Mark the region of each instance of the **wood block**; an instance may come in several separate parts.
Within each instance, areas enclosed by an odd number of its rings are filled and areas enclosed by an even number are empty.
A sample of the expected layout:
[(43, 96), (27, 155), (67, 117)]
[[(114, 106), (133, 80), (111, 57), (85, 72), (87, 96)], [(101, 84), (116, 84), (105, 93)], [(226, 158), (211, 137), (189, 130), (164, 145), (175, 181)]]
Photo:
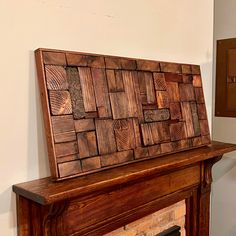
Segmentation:
[(94, 89), (95, 93), (96, 103), (98, 111), (99, 117), (103, 118), (106, 117), (111, 117), (111, 110), (109, 97), (107, 83), (105, 73), (106, 72), (102, 69), (93, 68), (91, 69), (93, 80)]
[(171, 142), (167, 143), (163, 143), (159, 146), (161, 146), (161, 153), (168, 153), (173, 151), (173, 147)]
[(142, 109), (145, 110), (157, 110), (158, 108), (157, 104), (144, 104), (146, 105), (142, 105)]
[(120, 57), (121, 67), (122, 69), (131, 70), (136, 70), (136, 61), (131, 59), (121, 58)]
[(169, 126), (167, 122), (158, 122), (154, 123), (150, 123), (151, 127), (151, 129), (154, 128), (152, 129), (157, 129), (158, 131), (159, 140), (162, 142), (165, 141), (169, 141), (170, 139), (170, 135)]
[(135, 149), (134, 148), (134, 153), (135, 159), (148, 158), (149, 156), (148, 147), (139, 147)]
[(197, 110), (197, 106), (195, 102), (192, 102), (190, 103), (192, 115), (193, 124), (195, 136), (199, 136), (201, 133), (199, 122), (199, 119)]
[(66, 61), (65, 53), (57, 52), (51, 52), (47, 51), (49, 52), (44, 51), (43, 54), (43, 60), (44, 64), (57, 65), (65, 65), (67, 64)]
[(197, 103), (204, 103), (204, 98), (203, 89), (201, 88), (194, 88), (195, 94), (196, 99)]
[(85, 118), (89, 119), (98, 118), (98, 112), (89, 112), (85, 113)]
[(105, 64), (104, 57), (102, 56), (88, 55), (86, 56), (87, 64), (89, 67), (100, 68), (105, 68)]
[(137, 66), (137, 70), (152, 71), (154, 71), (159, 72), (160, 70), (160, 66), (159, 62), (155, 61), (147, 60), (136, 60)]
[(63, 163), (59, 163), (58, 166), (59, 173), (60, 177), (65, 177), (70, 176), (81, 173), (82, 172), (81, 168), (81, 164), (79, 160), (75, 160), (77, 161), (72, 161)]
[(73, 111), (73, 115), (75, 119), (79, 119), (85, 117), (85, 112), (82, 94), (82, 91), (79, 77), (78, 70), (75, 68), (73, 68), (67, 67), (66, 71), (67, 73), (67, 77), (69, 85), (69, 90), (71, 97), (72, 107)]
[(52, 114), (55, 115), (59, 115), (72, 114), (72, 107), (70, 93), (67, 91), (56, 91), (53, 90), (49, 91), (49, 97), (51, 109)]
[(161, 108), (169, 108), (169, 100), (168, 93), (165, 91), (156, 91), (157, 102), (159, 110)]
[(66, 71), (63, 66), (46, 65), (45, 68), (46, 77), (47, 87), (50, 90), (67, 90), (68, 88), (68, 84), (66, 75)]
[(204, 136), (204, 135), (208, 135), (209, 133), (208, 121), (206, 120), (201, 120), (199, 121), (200, 123), (201, 135)]
[(110, 99), (112, 111), (113, 119), (120, 119), (127, 118), (129, 117), (128, 104), (126, 93), (122, 92), (118, 92), (116, 93), (110, 93)]
[(109, 119), (105, 120), (95, 120), (95, 123), (97, 138), (99, 152), (101, 155), (116, 152), (116, 145), (113, 127), (113, 120)]
[(70, 66), (87, 66), (87, 59), (86, 55), (81, 54), (67, 53), (66, 54), (67, 64)]
[(90, 131), (95, 130), (95, 126), (94, 121), (93, 119), (79, 119), (81, 120), (76, 120), (74, 121), (75, 131), (78, 132)]
[(193, 86), (196, 87), (202, 87), (202, 85), (201, 76), (199, 75), (193, 75)]
[(162, 73), (163, 72), (177, 73), (181, 73), (181, 68), (180, 64), (172, 63), (161, 62), (160, 65)]
[(88, 158), (81, 160), (82, 168), (82, 169), (84, 172), (93, 170), (101, 168), (101, 166), (100, 157), (99, 156)]
[(199, 119), (207, 119), (207, 114), (205, 104), (197, 104), (198, 115)]
[[(138, 117), (138, 106), (137, 102), (136, 97), (137, 96), (134, 89), (134, 76), (135, 78), (137, 75), (137, 73), (133, 71), (122, 71), (123, 80), (124, 84), (125, 91), (127, 98), (128, 104), (128, 109), (129, 117)], [(136, 81), (137, 79), (137, 78), (135, 79)]]
[[(141, 124), (142, 137), (143, 139), (144, 146), (150, 145), (154, 145), (155, 143), (153, 139), (152, 133), (150, 128), (149, 124)], [(158, 141), (157, 144), (159, 141), (158, 139)]]
[(146, 147), (148, 148), (148, 153), (150, 157), (153, 157), (158, 155), (162, 152), (161, 151), (160, 145), (152, 145), (154, 146), (150, 146)]
[(160, 139), (162, 135), (161, 133), (160, 126), (161, 123), (159, 124), (155, 122), (156, 123), (150, 123), (148, 124), (151, 135), (152, 141), (153, 139), (153, 144), (157, 144), (160, 143)]
[(160, 109), (156, 110), (144, 110), (144, 116), (145, 122), (149, 122), (160, 121), (168, 120), (170, 118), (170, 114), (169, 109)]
[(178, 150), (189, 149), (192, 145), (191, 146), (191, 141), (188, 139), (184, 139), (182, 140), (177, 141), (173, 142), (172, 143), (172, 147), (174, 151)]
[(179, 91), (180, 97), (180, 101), (185, 101), (183, 102), (190, 101), (194, 101), (195, 99), (193, 85), (191, 84), (186, 84), (182, 83), (184, 84), (179, 84)]
[(75, 130), (73, 116), (71, 115), (67, 115), (65, 116), (52, 116), (51, 118), (53, 131), (55, 144), (56, 143), (72, 141), (76, 140)]
[(192, 74), (198, 74), (196, 75), (200, 74), (200, 66), (198, 65), (191, 65)]
[(77, 142), (75, 141), (71, 142), (69, 142), (63, 143), (55, 144), (55, 154), (57, 158), (70, 155), (76, 154), (78, 153), (78, 149)]
[(175, 82), (179, 83), (183, 82), (183, 79), (181, 74), (171, 73), (165, 73), (165, 81), (168, 82)]
[(182, 119), (182, 116), (180, 107), (180, 103), (176, 102), (178, 103), (170, 103), (170, 111), (171, 119), (174, 120), (178, 120)]
[(182, 68), (182, 73), (185, 74), (191, 74), (192, 73), (191, 68), (191, 66), (189, 65), (183, 65), (181, 66)]
[(79, 155), (78, 154), (74, 154), (72, 155), (66, 156), (58, 158), (57, 157), (57, 161), (56, 159), (57, 163), (62, 163), (71, 161), (78, 160), (79, 159)]
[(166, 83), (167, 85), (167, 92), (169, 96), (169, 101), (172, 102), (179, 102), (180, 98), (179, 91), (178, 83), (174, 82), (168, 82)]
[(205, 144), (210, 144), (211, 142), (210, 135), (204, 135), (206, 136), (202, 136), (202, 144), (207, 145)]
[(192, 138), (192, 146), (194, 147), (202, 145), (202, 137), (196, 137)]
[(186, 129), (187, 137), (193, 137), (195, 136), (193, 124), (193, 120), (192, 116), (191, 107), (189, 102), (183, 102), (182, 104), (181, 102), (181, 107), (183, 119), (185, 121), (186, 125)]
[(119, 164), (131, 161), (134, 159), (134, 155), (133, 150), (126, 150), (128, 151), (123, 151), (114, 153), (109, 155), (105, 155), (101, 156), (101, 163), (102, 167), (107, 166)]
[(165, 90), (166, 90), (166, 86), (165, 75), (164, 73), (153, 73), (154, 79), (154, 83), (155, 89), (160, 91)]
[(181, 76), (183, 77), (183, 83), (188, 83), (192, 84), (193, 80), (193, 76), (191, 75), (185, 75)]
[(120, 58), (116, 57), (105, 57), (105, 60), (106, 68), (111, 69), (121, 69), (122, 67)]
[(97, 149), (96, 136), (95, 131), (89, 131), (91, 132), (86, 132), (78, 133), (77, 136), (78, 143), (79, 155), (82, 158), (87, 157), (94, 156), (98, 155)]
[(91, 72), (89, 68), (78, 67), (79, 74), (82, 91), (84, 106), (86, 112), (89, 112), (96, 111), (96, 105), (94, 92), (93, 81), (91, 74)]
[(171, 124), (170, 125), (170, 135), (171, 141), (175, 141), (183, 139), (187, 138), (186, 137), (186, 130), (184, 122), (177, 122), (179, 123)]
[(140, 131), (141, 133), (140, 129), (138, 119), (134, 118), (132, 120), (133, 124), (134, 136), (134, 141), (135, 147), (140, 147), (141, 145), (141, 140)]
[(123, 119), (121, 120), (115, 120), (114, 123), (113, 128), (114, 126), (114, 131), (116, 140), (117, 150), (120, 151), (132, 149), (135, 147), (135, 138), (134, 134), (133, 123), (131, 119)]
[(109, 92), (124, 92), (124, 88), (122, 75), (121, 71), (107, 70), (106, 69), (106, 73), (107, 79)]

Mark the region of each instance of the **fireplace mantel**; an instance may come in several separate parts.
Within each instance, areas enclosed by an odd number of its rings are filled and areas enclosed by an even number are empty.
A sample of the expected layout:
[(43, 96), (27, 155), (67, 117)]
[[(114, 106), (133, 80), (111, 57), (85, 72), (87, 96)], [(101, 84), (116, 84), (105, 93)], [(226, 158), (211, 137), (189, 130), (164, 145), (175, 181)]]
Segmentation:
[(223, 154), (229, 152), (236, 150), (236, 145), (217, 142), (213, 142), (208, 146), (199, 148), (127, 165), (102, 172), (92, 174), (64, 181), (56, 182), (52, 182), (50, 178), (45, 178), (15, 185), (12, 187), (17, 196), (18, 236), (34, 236), (38, 235), (53, 236), (85, 235), (94, 236), (102, 235), (133, 221), (184, 199), (186, 200), (187, 207), (186, 224), (186, 231), (188, 236), (205, 236), (209, 235), (209, 208), (212, 177), (211, 172), (212, 167), (216, 162), (220, 160)]

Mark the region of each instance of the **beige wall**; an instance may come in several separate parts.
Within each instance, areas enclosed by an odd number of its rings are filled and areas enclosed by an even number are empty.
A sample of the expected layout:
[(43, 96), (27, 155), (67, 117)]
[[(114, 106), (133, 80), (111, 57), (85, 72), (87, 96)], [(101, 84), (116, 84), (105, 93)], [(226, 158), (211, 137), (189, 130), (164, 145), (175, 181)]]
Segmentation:
[[(236, 236), (236, 202), (235, 198), (236, 194), (236, 152), (224, 156), (223, 160), (216, 165), (213, 172), (214, 176), (214, 180), (212, 198), (212, 227), (211, 236)], [(235, 25), (236, 19), (236, 0), (215, 0), (214, 39), (214, 45), (216, 45), (216, 39), (232, 38), (236, 38), (236, 29)], [(213, 138), (220, 141), (236, 143), (236, 118), (231, 118), (213, 117)], [(214, 49), (214, 54), (216, 54), (216, 49)], [(214, 69), (215, 67), (215, 59), (214, 61)]]
[(1, 160), (0, 183), (0, 227), (1, 235), (7, 236), (16, 235), (15, 196), (11, 192), (11, 184), (26, 181), (49, 175), (46, 153), (45, 139), (43, 131), (41, 110), (35, 72), (35, 65), (33, 51), (39, 47), (53, 48), (127, 56), (190, 63), (196, 63), (201, 65), (203, 76), (208, 113), (211, 119), (212, 85), (212, 46), (213, 24), (213, 0), (175, 0), (169, 1), (161, 0), (47, 0), (0, 0), (0, 49), (1, 81), (0, 106), (1, 110), (0, 135), (0, 156)]

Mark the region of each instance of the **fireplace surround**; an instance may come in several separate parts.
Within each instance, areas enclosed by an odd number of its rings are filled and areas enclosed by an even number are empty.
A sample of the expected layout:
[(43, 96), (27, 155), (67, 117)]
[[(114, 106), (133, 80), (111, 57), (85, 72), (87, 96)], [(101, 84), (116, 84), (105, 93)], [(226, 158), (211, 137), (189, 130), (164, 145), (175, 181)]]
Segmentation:
[(229, 152), (236, 150), (236, 145), (216, 142), (212, 142), (212, 144), (208, 146), (173, 154), (158, 158), (123, 166), (81, 177), (59, 182), (52, 182), (50, 178), (45, 178), (15, 185), (14, 184), (13, 189), (17, 196), (18, 236), (34, 236), (38, 235), (51, 236), (78, 236), (83, 235), (96, 236), (103, 235), (127, 224), (184, 199), (186, 202), (186, 235), (191, 236), (209, 236), (209, 209), (211, 185), (212, 180), (211, 171), (213, 164), (220, 160), (223, 154)]

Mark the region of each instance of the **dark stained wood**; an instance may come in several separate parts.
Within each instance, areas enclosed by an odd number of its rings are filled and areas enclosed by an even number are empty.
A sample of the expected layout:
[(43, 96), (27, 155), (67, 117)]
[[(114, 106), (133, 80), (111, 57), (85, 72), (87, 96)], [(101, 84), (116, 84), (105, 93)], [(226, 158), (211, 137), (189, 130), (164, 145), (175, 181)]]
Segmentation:
[(134, 60), (124, 58), (120, 58), (121, 66), (122, 69), (131, 70), (135, 70), (137, 66), (136, 65), (136, 61)]
[(183, 75), (183, 83), (190, 83), (190, 85), (193, 81), (193, 76), (191, 75)]
[(81, 132), (95, 130), (95, 124), (93, 119), (79, 119), (81, 120), (76, 120), (74, 121), (75, 131), (77, 132)]
[(201, 134), (204, 136), (204, 135), (208, 135), (209, 133), (209, 129), (207, 120), (201, 120), (199, 121), (200, 123)]
[(67, 91), (49, 91), (49, 97), (51, 108), (52, 115), (59, 115), (72, 114), (72, 107), (70, 93)]
[(71, 100), (73, 112), (73, 115), (75, 119), (79, 119), (85, 117), (85, 112), (82, 94), (82, 90), (78, 72), (79, 71), (75, 68), (68, 67), (66, 71), (67, 73), (67, 77), (69, 85), (69, 91), (71, 96)]
[(193, 125), (195, 136), (197, 136), (201, 135), (200, 127), (199, 122), (197, 107), (196, 103), (194, 102), (192, 102), (190, 103), (192, 115)]
[(134, 137), (135, 147), (140, 147), (141, 145), (141, 141), (140, 128), (139, 124), (138, 119), (134, 119), (136, 118), (132, 119), (134, 133)]
[(178, 73), (176, 74), (181, 73), (181, 68), (180, 64), (172, 63), (161, 62), (160, 64), (161, 68), (161, 71), (163, 72)]
[(197, 146), (202, 145), (202, 138), (200, 137), (196, 137), (192, 139), (192, 144), (194, 147)]
[(57, 163), (62, 163), (72, 161), (80, 159), (79, 158), (79, 154), (71, 154), (73, 155), (64, 156), (57, 159)]
[(166, 86), (165, 75), (164, 73), (155, 73), (153, 74), (154, 76), (154, 81), (155, 89), (158, 90), (166, 90)]
[(84, 107), (86, 112), (91, 112), (96, 111), (96, 106), (94, 90), (93, 85), (93, 81), (90, 69), (88, 68), (78, 67), (79, 74), (82, 91), (83, 97)]
[(148, 152), (149, 156), (156, 156), (161, 153), (161, 150), (160, 145), (155, 145), (147, 147), (148, 148)]
[(147, 60), (139, 60), (135, 61), (137, 62), (137, 70), (155, 71), (157, 72), (160, 71), (160, 67), (159, 62), (155, 61)]
[(72, 115), (68, 115), (64, 116), (53, 116), (51, 117), (55, 143), (65, 142), (72, 141), (76, 140), (75, 129), (73, 117)]
[(185, 101), (183, 102), (190, 101), (194, 101), (195, 99), (193, 85), (191, 84), (180, 84), (179, 87), (180, 101)]
[(93, 80), (94, 89), (95, 93), (96, 103), (98, 111), (99, 117), (103, 118), (106, 117), (111, 117), (111, 111), (109, 97), (107, 83), (105, 73), (106, 72), (102, 69), (93, 68), (91, 69)]
[(179, 90), (178, 83), (174, 82), (168, 82), (166, 83), (167, 85), (167, 92), (169, 97), (169, 101), (172, 102), (179, 102), (180, 100)]
[(66, 53), (66, 57), (68, 66), (87, 66), (87, 59), (86, 55), (80, 54), (70, 53)]
[(89, 67), (100, 68), (105, 68), (105, 64), (104, 57), (102, 56), (88, 55), (86, 56), (87, 64)]
[(109, 92), (124, 92), (124, 88), (122, 75), (121, 71), (107, 70), (106, 71), (107, 80), (108, 84)]
[(68, 89), (68, 84), (66, 75), (66, 71), (64, 67), (61, 66), (47, 65), (45, 67), (45, 72), (47, 83), (47, 88), (50, 90), (64, 90)]
[(181, 74), (171, 73), (165, 73), (165, 81), (168, 82), (175, 82), (180, 83), (184, 80), (183, 79)]
[[(107, 154), (111, 153), (116, 152), (116, 145), (114, 132), (113, 125), (114, 121), (110, 119), (106, 120), (95, 120), (95, 122), (97, 138), (99, 153), (99, 154), (104, 155), (102, 154)], [(107, 137), (107, 139), (104, 139), (104, 137)]]
[(94, 131), (89, 131), (91, 132), (86, 132), (78, 133), (77, 136), (78, 143), (79, 155), (82, 158), (87, 157), (94, 156), (98, 155), (97, 147), (96, 136)]
[(134, 153), (135, 159), (146, 158), (150, 157), (149, 156), (149, 154), (148, 147), (139, 147), (135, 149), (134, 148)]
[(174, 120), (178, 120), (182, 118), (181, 108), (180, 107), (180, 103), (176, 102), (178, 103), (170, 103), (170, 111), (171, 119)]
[(106, 68), (111, 69), (119, 69), (123, 68), (121, 66), (121, 62), (120, 58), (116, 57), (105, 57), (105, 60)]
[(145, 122), (149, 122), (160, 121), (168, 120), (170, 118), (170, 114), (169, 109), (158, 109), (154, 110), (155, 109), (151, 110), (144, 110), (144, 116)]
[(57, 158), (70, 155), (78, 153), (78, 149), (77, 142), (73, 141), (74, 142), (69, 142), (65, 143), (55, 144), (55, 154)]
[(66, 65), (66, 60), (65, 53), (59, 52), (45, 51), (44, 50), (42, 54), (43, 56), (43, 60), (44, 64), (57, 65)]
[(185, 102), (181, 103), (181, 108), (183, 115), (182, 113), (183, 117), (184, 122), (185, 120), (186, 125), (186, 129), (187, 137), (193, 137), (195, 136), (193, 124), (193, 119), (191, 109), (190, 103), (188, 102)]
[(175, 124), (170, 124), (170, 133), (171, 141), (175, 141), (185, 139), (186, 137), (186, 128), (184, 122), (179, 122)]
[(92, 170), (101, 168), (100, 157), (98, 156), (94, 157), (92, 157), (84, 159), (81, 161), (82, 165), (83, 172), (84, 171), (90, 171)]
[(131, 119), (127, 120), (128, 119), (124, 119), (120, 120), (115, 120), (114, 123), (114, 130), (117, 148), (118, 151), (128, 150), (130, 149), (134, 149), (135, 145), (133, 122)]
[(182, 73), (185, 74), (191, 74), (192, 73), (191, 66), (192, 65), (183, 65), (181, 66), (182, 70)]
[(60, 177), (64, 177), (76, 174), (76, 173), (80, 173), (81, 171), (81, 164), (79, 160), (74, 160), (76, 161), (72, 161), (61, 163), (58, 164), (58, 168), (60, 173)]
[(195, 91), (195, 95), (197, 103), (204, 103), (204, 96), (202, 88), (195, 88), (194, 91)]
[(199, 119), (207, 119), (207, 117), (206, 108), (204, 104), (197, 104), (198, 115)]
[(200, 75), (198, 74), (200, 74), (200, 66), (198, 65), (191, 65), (192, 74)]

